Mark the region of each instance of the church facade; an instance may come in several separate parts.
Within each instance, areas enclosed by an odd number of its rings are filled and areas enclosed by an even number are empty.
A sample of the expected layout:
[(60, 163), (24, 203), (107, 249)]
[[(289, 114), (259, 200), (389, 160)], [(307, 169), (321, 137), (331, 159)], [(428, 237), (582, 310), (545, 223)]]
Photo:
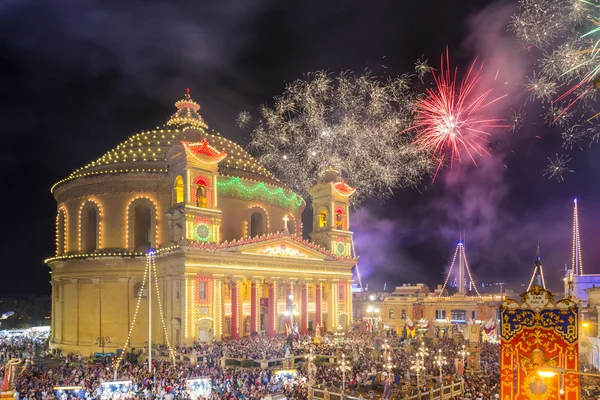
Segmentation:
[(199, 113), (200, 107), (188, 94), (176, 104), (177, 110), (164, 127), (134, 135), (95, 161), (79, 169), (52, 187), (52, 192), (57, 202), (56, 235), (56, 255), (46, 261), (51, 269), (52, 301), (52, 346), (83, 353), (99, 351), (102, 342), (107, 350), (128, 347), (145, 347), (151, 333), (153, 343), (178, 346), (214, 339), (285, 333), (290, 327), (304, 333), (317, 329), (329, 330), (352, 325), (352, 268), (357, 261), (353, 257), (349, 213), (349, 200), (354, 191), (332, 170), (325, 171), (320, 181), (310, 191), (313, 209), (313, 229), (310, 241), (303, 240), (301, 215), (305, 207), (304, 199), (286, 187), (237, 144), (209, 130)]

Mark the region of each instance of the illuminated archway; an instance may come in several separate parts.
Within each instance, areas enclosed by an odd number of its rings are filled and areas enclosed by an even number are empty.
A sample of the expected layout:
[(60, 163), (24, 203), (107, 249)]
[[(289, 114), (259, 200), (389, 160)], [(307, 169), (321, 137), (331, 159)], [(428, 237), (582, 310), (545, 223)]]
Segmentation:
[(152, 198), (139, 196), (135, 198), (128, 204), (127, 211), (127, 230), (126, 234), (127, 248), (131, 249), (136, 252), (145, 252), (150, 248), (154, 248), (159, 245), (158, 224), (158, 208)]
[(79, 219), (78, 250), (90, 253), (95, 251), (103, 247), (102, 238), (102, 208), (99, 202), (93, 199), (89, 199), (82, 204), (79, 210)]

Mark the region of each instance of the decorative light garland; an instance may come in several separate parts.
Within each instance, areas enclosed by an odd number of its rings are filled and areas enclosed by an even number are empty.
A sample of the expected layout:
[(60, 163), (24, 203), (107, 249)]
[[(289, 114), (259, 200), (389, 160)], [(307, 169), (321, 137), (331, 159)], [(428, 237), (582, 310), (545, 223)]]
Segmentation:
[(175, 360), (175, 352), (171, 345), (169, 338), (168, 332), (166, 327), (161, 298), (160, 293), (156, 268), (156, 264), (154, 261), (155, 256), (149, 253), (147, 257), (150, 261), (149, 262), (152, 268), (153, 272), (156, 290), (159, 307), (159, 312), (162, 325), (167, 345), (168, 350), (172, 358), (173, 363)]
[[(127, 349), (129, 348), (131, 340), (131, 336), (136, 323), (142, 296), (138, 296), (134, 313), (133, 319), (132, 319), (125, 344), (121, 353), (116, 359), (113, 363), (113, 369), (117, 369), (124, 357)], [(144, 270), (140, 292), (144, 292), (146, 285), (146, 278), (148, 274), (149, 268), (149, 261), (147, 256), (146, 259), (146, 266)]]
[(253, 184), (246, 181), (250, 180), (237, 177), (219, 176), (217, 182), (219, 195), (226, 197), (233, 197), (248, 200), (260, 201), (295, 212), (304, 202), (302, 197), (293, 192), (284, 190), (282, 187), (271, 187), (263, 182), (257, 181)]
[(578, 275), (584, 275), (583, 269), (581, 249), (580, 234), (579, 228), (578, 207), (578, 202), (577, 198), (574, 199), (573, 220), (573, 236), (572, 259), (572, 264), (573, 274)]
[(275, 239), (288, 239), (315, 250), (330, 257), (334, 258), (342, 262), (350, 262), (355, 263), (357, 259), (350, 256), (339, 256), (316, 244), (307, 240), (302, 239), (296, 235), (285, 235), (282, 233), (276, 233), (274, 234), (268, 234), (251, 238), (243, 238), (239, 240), (234, 240), (230, 242), (226, 241), (219, 243), (210, 243), (194, 241), (189, 241), (188, 245), (189, 247), (209, 251), (215, 251), (228, 248), (267, 241)]
[[(60, 206), (57, 213), (56, 222), (56, 256), (59, 256), (67, 252), (68, 252), (68, 216), (66, 207)], [(60, 232), (62, 232), (63, 238), (62, 251), (60, 251)], [(63, 221), (61, 227), (60, 218), (63, 214)]]
[(96, 249), (103, 249), (102, 230), (102, 222), (103, 210), (101, 205), (99, 201), (94, 198), (89, 198), (83, 201), (79, 209), (78, 214), (78, 250), (82, 252), (82, 213), (83, 209), (88, 203), (92, 203), (96, 205), (98, 215), (97, 217), (98, 241), (98, 245)]
[(438, 297), (442, 297), (442, 295), (445, 289), (452, 272), (453, 267), (455, 263), (457, 255), (458, 255), (459, 247), (460, 246), (457, 246), (454, 253), (450, 268)]

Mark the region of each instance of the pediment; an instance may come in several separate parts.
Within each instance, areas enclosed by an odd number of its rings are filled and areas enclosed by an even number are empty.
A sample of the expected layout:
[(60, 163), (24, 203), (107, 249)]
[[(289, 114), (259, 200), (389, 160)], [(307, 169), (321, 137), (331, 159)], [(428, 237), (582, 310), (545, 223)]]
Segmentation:
[(245, 242), (237, 242), (240, 244), (231, 243), (228, 247), (219, 251), (236, 252), (241, 254), (283, 258), (288, 259), (307, 260), (338, 261), (338, 259), (319, 247), (308, 242), (308, 243), (290, 236), (285, 236), (281, 237), (276, 237), (264, 240), (256, 239)]

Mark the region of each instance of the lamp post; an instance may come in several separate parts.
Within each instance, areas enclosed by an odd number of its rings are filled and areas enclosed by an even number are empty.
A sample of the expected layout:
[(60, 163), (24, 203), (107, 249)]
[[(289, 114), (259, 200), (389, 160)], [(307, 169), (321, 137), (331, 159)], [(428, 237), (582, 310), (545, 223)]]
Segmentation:
[[(380, 312), (380, 309), (371, 305), (367, 308), (367, 310), (366, 311), (371, 313), (371, 329), (373, 333), (373, 328), (375, 321), (374, 313), (375, 314)], [(374, 300), (374, 296), (369, 297), (373, 300)]]
[(100, 346), (102, 349), (102, 357), (105, 358), (105, 345), (111, 343), (111, 340), (109, 336), (101, 336), (96, 339), (96, 344)]
[(342, 398), (344, 397), (345, 391), (345, 372), (351, 370), (351, 366), (350, 366), (348, 361), (345, 360), (345, 354), (342, 353), (341, 357), (341, 361), (339, 361), (339, 365), (338, 367), (342, 372), (343, 381), (342, 384)]
[[(464, 375), (464, 371), (466, 367), (465, 362), (466, 357), (468, 354), (468, 350), (467, 352), (466, 347), (463, 343), (461, 350), (458, 353), (462, 358), (463, 374), (461, 375)], [(463, 380), (464, 380), (464, 376), (461, 376)]]
[(337, 330), (334, 334), (335, 338), (339, 347), (340, 343), (343, 344), (344, 336), (345, 338), (345, 333), (341, 325), (338, 325)]
[(392, 369), (396, 368), (398, 366), (394, 364), (393, 365), (391, 356), (388, 356), (387, 359), (387, 363), (383, 365), (383, 369), (384, 368), (388, 370), (388, 380), (391, 384), (391, 375)]
[[(420, 375), (425, 369), (424, 361), (425, 363), (425, 358), (429, 353), (423, 342), (421, 342), (420, 346), (417, 351), (415, 355), (415, 359), (413, 361), (411, 368), (416, 373), (416, 377), (417, 389), (420, 385)], [(420, 390), (419, 393), (420, 395)]]
[(307, 370), (307, 372), (309, 380), (309, 388), (312, 389), (314, 378), (316, 377), (317, 369), (316, 364), (314, 364), (314, 359), (316, 358), (313, 352), (313, 349), (311, 348), (309, 353), (306, 357), (308, 361)]
[(442, 350), (438, 348), (438, 352), (437, 354), (434, 358), (434, 364), (438, 366), (439, 370), (440, 382), (440, 388), (443, 384), (443, 379), (442, 375), (443, 371), (443, 366), (446, 365), (446, 357), (442, 355)]
[(386, 338), (384, 342), (381, 346), (381, 347), (383, 350), (383, 354), (382, 356), (385, 361), (388, 357), (389, 359), (389, 354), (390, 346), (387, 339)]

